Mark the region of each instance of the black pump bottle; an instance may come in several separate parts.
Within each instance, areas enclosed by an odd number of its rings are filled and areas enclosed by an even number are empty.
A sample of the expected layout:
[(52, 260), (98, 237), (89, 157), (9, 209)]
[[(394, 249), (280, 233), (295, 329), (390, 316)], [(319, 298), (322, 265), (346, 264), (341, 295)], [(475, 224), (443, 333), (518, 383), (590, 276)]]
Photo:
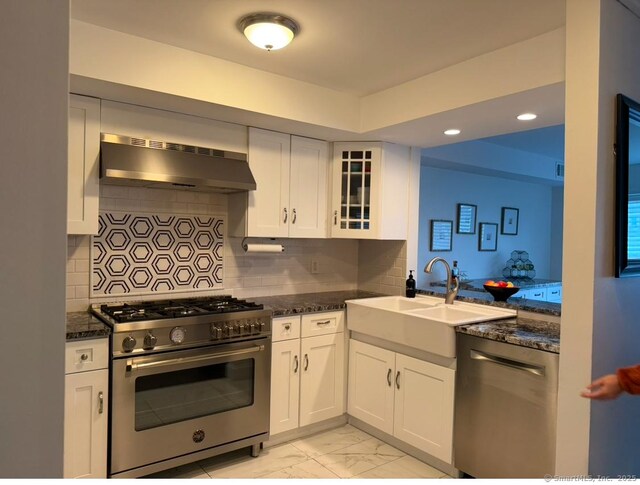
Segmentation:
[(414, 279), (412, 274), (413, 270), (410, 270), (410, 274), (407, 280), (406, 281), (406, 297), (410, 298), (414, 298), (416, 295), (416, 283)]

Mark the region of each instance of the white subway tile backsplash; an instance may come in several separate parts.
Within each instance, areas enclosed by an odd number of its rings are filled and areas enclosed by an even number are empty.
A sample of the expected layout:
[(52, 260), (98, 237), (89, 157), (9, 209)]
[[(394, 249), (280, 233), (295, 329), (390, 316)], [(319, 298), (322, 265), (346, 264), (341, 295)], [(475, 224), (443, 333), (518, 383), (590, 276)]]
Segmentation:
[[(224, 288), (214, 290), (148, 295), (135, 295), (135, 299), (155, 299), (163, 297), (184, 297), (223, 294), (229, 294), (241, 298), (312, 292), (320, 292), (355, 289), (359, 287), (359, 248), (363, 245), (356, 240), (328, 239), (280, 239), (276, 241), (286, 247), (283, 254), (245, 254), (241, 246), (242, 238), (225, 237), (224, 242)], [(103, 186), (101, 190), (100, 211), (113, 211), (123, 207), (134, 208), (133, 212), (146, 212), (158, 214), (184, 214), (226, 217), (228, 198), (223, 194), (196, 193), (182, 190), (152, 189), (136, 187)], [(67, 282), (68, 288), (67, 311), (83, 311), (92, 303), (122, 300), (122, 297), (90, 295), (90, 236), (68, 236)], [(387, 271), (384, 264), (393, 264), (397, 255), (397, 242), (391, 242), (391, 248), (381, 247), (390, 253), (390, 263), (380, 262), (369, 268), (375, 254), (375, 249), (360, 264), (367, 274), (366, 279), (373, 277), (377, 271)], [(319, 261), (319, 273), (311, 274), (311, 260)], [(382, 285), (376, 284), (377, 291), (383, 291)]]

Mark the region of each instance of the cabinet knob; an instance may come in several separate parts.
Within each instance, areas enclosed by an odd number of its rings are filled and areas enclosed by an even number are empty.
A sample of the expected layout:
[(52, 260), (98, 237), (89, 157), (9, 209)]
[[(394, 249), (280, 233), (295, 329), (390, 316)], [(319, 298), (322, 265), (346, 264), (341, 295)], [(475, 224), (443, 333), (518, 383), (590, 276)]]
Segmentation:
[(88, 358), (88, 354), (84, 353), (82, 354), (81, 354), (80, 358), (82, 361), (86, 361)]

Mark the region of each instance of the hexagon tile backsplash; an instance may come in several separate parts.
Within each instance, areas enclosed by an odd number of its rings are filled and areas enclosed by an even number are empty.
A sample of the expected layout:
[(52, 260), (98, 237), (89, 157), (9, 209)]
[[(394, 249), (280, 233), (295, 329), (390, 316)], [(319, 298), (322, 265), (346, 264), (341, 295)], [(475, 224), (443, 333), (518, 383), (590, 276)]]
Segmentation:
[(122, 295), (164, 293), (172, 291), (190, 291), (218, 289), (223, 288), (223, 235), (224, 221), (221, 217), (165, 214), (131, 213), (110, 211), (99, 213), (99, 234), (92, 239), (91, 296), (118, 296)]

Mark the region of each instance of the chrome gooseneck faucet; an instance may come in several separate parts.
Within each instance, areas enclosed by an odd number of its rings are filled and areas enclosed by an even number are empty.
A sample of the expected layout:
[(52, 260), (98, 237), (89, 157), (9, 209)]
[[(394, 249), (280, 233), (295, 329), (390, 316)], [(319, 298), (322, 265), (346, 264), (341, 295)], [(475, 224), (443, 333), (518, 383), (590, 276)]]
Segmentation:
[[(435, 257), (427, 263), (424, 269), (424, 273), (431, 273), (434, 264), (439, 261), (443, 263), (445, 267), (447, 276), (446, 289), (445, 304), (453, 304), (454, 301), (459, 289), (459, 284), (458, 277), (452, 275), (450, 267), (446, 260), (440, 257)], [(452, 280), (454, 284), (454, 289), (451, 288)]]

